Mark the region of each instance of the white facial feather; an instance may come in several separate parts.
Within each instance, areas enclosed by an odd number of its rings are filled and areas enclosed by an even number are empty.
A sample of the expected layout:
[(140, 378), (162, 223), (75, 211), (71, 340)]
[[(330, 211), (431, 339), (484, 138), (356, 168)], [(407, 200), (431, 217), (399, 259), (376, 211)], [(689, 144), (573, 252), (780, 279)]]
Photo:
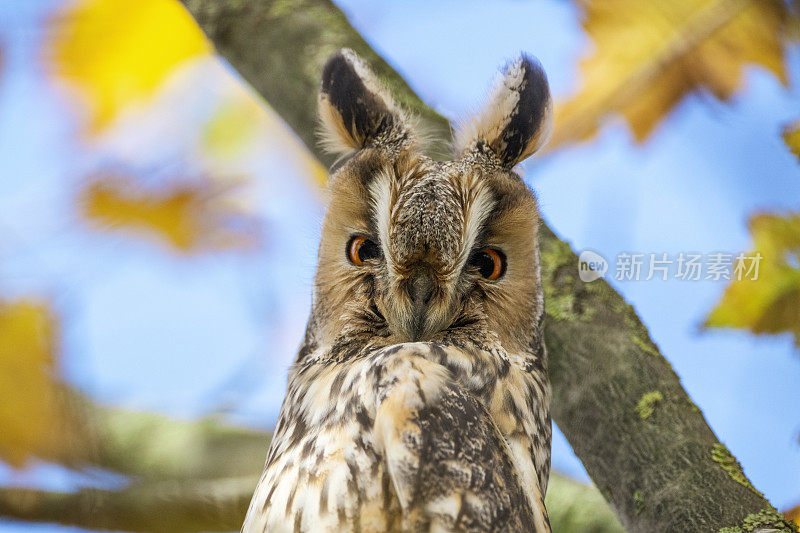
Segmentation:
[(465, 199), (464, 232), (464, 240), (457, 267), (456, 273), (463, 269), (480, 231), (483, 226), (495, 203), (492, 195), (484, 180), (477, 174), (470, 174), (468, 179), (464, 180), (461, 196)]
[(377, 225), (378, 235), (383, 254), (386, 259), (388, 268), (393, 268), (394, 266), (388, 246), (389, 240), (389, 234), (392, 217), (391, 208), (392, 210), (393, 200), (397, 191), (396, 178), (392, 176), (384, 169), (375, 177), (370, 184), (369, 191), (373, 215)]

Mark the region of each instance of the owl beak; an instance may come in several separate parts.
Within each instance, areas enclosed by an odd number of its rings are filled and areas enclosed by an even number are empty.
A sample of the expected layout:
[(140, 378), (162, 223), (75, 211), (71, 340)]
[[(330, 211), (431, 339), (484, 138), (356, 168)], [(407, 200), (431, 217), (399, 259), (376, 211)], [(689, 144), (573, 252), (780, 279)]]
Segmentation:
[(411, 323), (408, 329), (413, 341), (421, 340), (426, 329), (428, 314), (428, 310), (435, 287), (433, 278), (426, 274), (419, 274), (410, 279), (409, 290), (409, 294), (412, 305), (412, 310)]

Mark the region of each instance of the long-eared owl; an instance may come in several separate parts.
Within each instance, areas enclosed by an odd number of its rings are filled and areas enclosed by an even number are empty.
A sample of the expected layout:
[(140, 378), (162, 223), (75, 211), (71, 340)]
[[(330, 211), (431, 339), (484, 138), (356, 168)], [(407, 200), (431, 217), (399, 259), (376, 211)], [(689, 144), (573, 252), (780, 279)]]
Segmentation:
[(440, 162), (425, 156), (413, 118), (399, 106), (363, 61), (350, 50), (341, 50), (323, 68), (319, 110), (325, 145), (345, 157), (330, 179), (311, 309), (305, 337), (289, 374), (287, 391), (264, 467), (243, 526), (245, 532), (280, 531), (550, 531), (544, 500), (549, 473), (551, 430), (546, 353), (542, 333), (544, 310), (537, 240), (539, 219), (536, 198), (513, 168), (547, 142), (552, 125), (552, 106), (546, 77), (537, 62), (524, 55), (509, 63), (498, 77), (486, 108), (454, 131), (454, 159)]

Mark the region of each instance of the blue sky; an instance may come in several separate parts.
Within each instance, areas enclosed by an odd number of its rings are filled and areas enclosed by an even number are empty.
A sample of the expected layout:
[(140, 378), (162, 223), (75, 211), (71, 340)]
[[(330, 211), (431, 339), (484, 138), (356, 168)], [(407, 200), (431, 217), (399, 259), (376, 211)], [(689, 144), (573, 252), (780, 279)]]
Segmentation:
[[(308, 307), (322, 209), (302, 166), (287, 148), (295, 139), (252, 148), (238, 160), (196, 163), (248, 173), (254, 183), (248, 191), (251, 208), (266, 220), (267, 236), (261, 249), (245, 254), (223, 253), (190, 258), (173, 254), (157, 243), (86, 230), (78, 221), (69, 198), (86, 174), (110, 161), (140, 168), (194, 161), (193, 131), (208, 118), (219, 98), (238, 81), (224, 65), (202, 65), (190, 74), (208, 81), (193, 97), (171, 104), (171, 130), (149, 132), (148, 139), (85, 143), (76, 133), (83, 119), (37, 64), (46, 29), (41, 18), (59, 2), (6, 2), (0, 8), (0, 44), (4, 55), (0, 88), (0, 294), (5, 297), (34, 293), (51, 297), (63, 320), (62, 370), (70, 381), (106, 403), (188, 417), (224, 410), (235, 421), (269, 429), (274, 421), (284, 392), (286, 367), (301, 336)], [(614, 120), (594, 141), (524, 165), (525, 177), (537, 193), (545, 220), (576, 250), (591, 248), (612, 259), (622, 252), (658, 253), (746, 251), (751, 245), (745, 222), (753, 212), (800, 210), (800, 167), (779, 139), (779, 128), (798, 117), (800, 70), (794, 69), (789, 90), (760, 68), (748, 68), (744, 88), (726, 105), (702, 94), (684, 99), (644, 146), (634, 146), (624, 125)], [(611, 282), (634, 306), (718, 436), (737, 455), (756, 486), (781, 508), (800, 501), (800, 358), (787, 336), (757, 337), (734, 331), (701, 332), (698, 325), (722, 294), (724, 282), (651, 281)], [(578, 88), (577, 61), (589, 46), (571, 2), (470, 1), (381, 3), (350, 0), (337, 2), (366, 39), (401, 72), (424, 100), (451, 119), (478, 107), (498, 66), (522, 49), (538, 57), (547, 71), (554, 96), (565, 95)], [(21, 473), (0, 466), (0, 481), (63, 488), (83, 484), (54, 467), (38, 466)], [(554, 442), (554, 467), (578, 477), (586, 476), (559, 433)], [(788, 64), (800, 65), (800, 50), (793, 48)], [(0, 523), (0, 530), (14, 531), (22, 526)], [(143, 148), (159, 146), (157, 155)]]

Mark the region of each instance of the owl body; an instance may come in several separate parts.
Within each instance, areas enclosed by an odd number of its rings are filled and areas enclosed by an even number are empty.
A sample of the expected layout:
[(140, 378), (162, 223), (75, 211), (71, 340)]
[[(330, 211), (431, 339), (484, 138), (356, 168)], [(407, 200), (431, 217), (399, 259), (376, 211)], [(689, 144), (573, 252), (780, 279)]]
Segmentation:
[(546, 354), (542, 336), (544, 310), (536, 237), (538, 218), (535, 197), (511, 168), (545, 143), (551, 109), (546, 80), (539, 67), (524, 56), (509, 66), (495, 89), (488, 110), (457, 132), (457, 158), (441, 163), (422, 156), (412, 123), (353, 52), (344, 50), (331, 57), (323, 72), (320, 112), (329, 145), (351, 152), (348, 160), (331, 176), (311, 313), (304, 340), (289, 374), (287, 392), (260, 480), (253, 497), (242, 531), (550, 531), (544, 501), (549, 470), (551, 429)]

